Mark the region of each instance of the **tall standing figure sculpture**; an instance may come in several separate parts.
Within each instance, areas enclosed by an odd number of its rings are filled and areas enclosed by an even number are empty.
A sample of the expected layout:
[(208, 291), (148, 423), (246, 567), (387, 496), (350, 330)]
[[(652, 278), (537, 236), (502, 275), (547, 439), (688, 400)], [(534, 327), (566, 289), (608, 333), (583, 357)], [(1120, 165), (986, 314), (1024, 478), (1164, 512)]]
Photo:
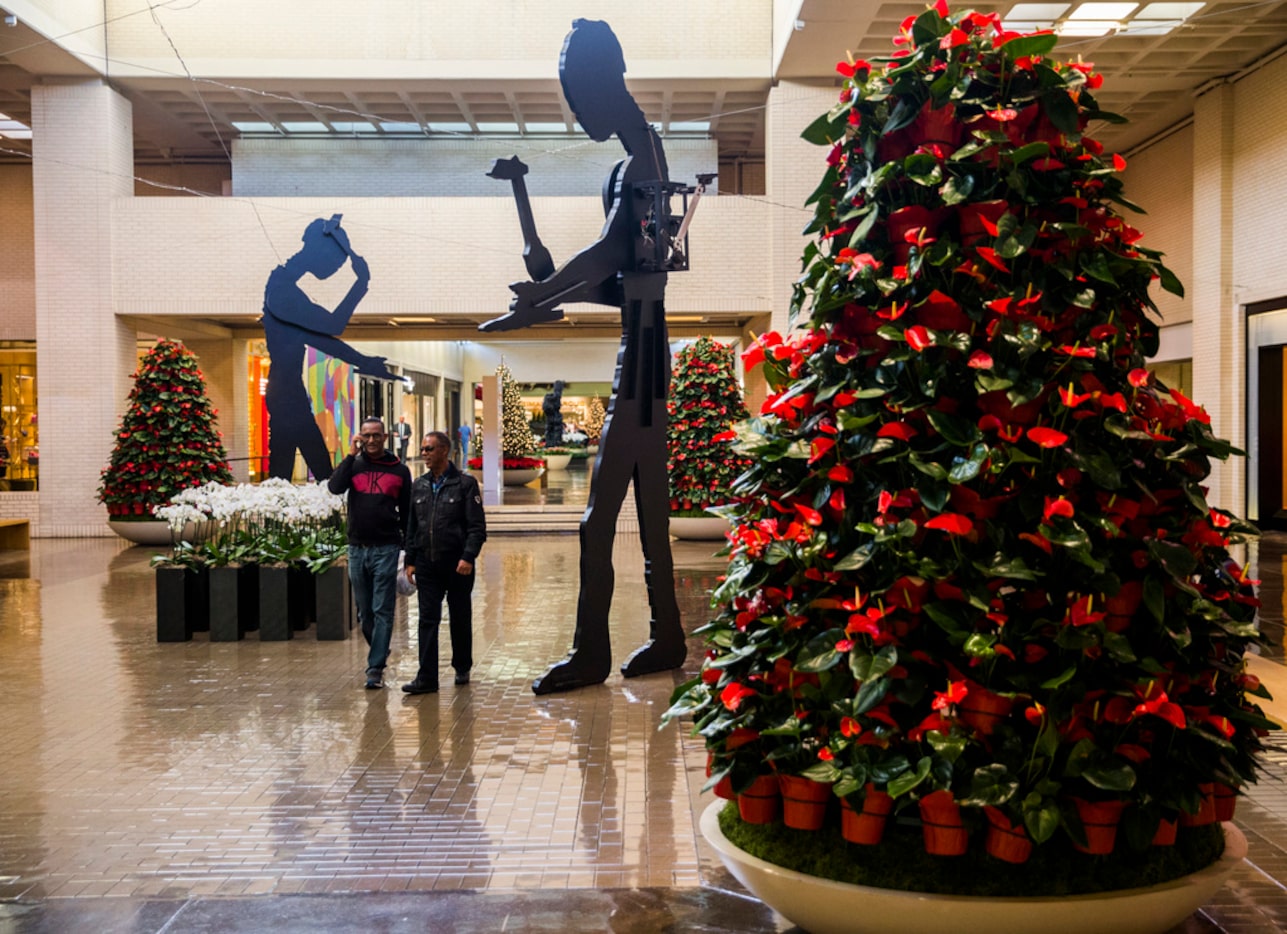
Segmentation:
[(534, 693), (545, 694), (603, 682), (609, 676), (612, 658), (608, 620), (614, 584), (612, 550), (618, 513), (632, 479), (634, 483), (651, 616), (648, 641), (625, 659), (621, 673), (629, 677), (680, 667), (687, 653), (675, 592), (669, 540), (665, 393), (670, 379), (669, 346), (664, 315), (664, 293), (668, 272), (687, 268), (682, 232), (688, 222), (670, 214), (671, 195), (682, 195), (687, 208), (690, 187), (669, 182), (662, 142), (625, 86), (625, 56), (607, 23), (577, 19), (565, 42), (559, 68), (564, 96), (583, 129), (599, 143), (617, 135), (627, 154), (610, 173), (602, 191), (607, 218), (599, 238), (557, 269), (537, 237), (523, 180), (527, 168), (516, 158), (496, 161), (488, 175), (512, 181), (525, 240), (524, 257), (532, 281), (514, 283), (510, 313), (481, 325), (481, 331), (502, 331), (561, 319), (560, 303), (592, 302), (621, 308), (622, 334), (610, 405), (593, 471), (589, 503), (580, 525), (580, 587), (572, 651), (533, 683)]
[[(305, 349), (307, 345), (356, 366), (361, 374), (383, 379), (397, 378), (386, 368), (384, 358), (365, 355), (338, 339), (368, 288), (370, 275), (366, 261), (352, 250), (346, 233), (340, 226), (341, 215), (315, 220), (304, 230), (302, 248), (271, 273), (265, 288), (263, 324), (271, 365), (264, 397), (269, 416), (269, 477), (291, 479), (298, 451), (315, 480), (328, 480), (333, 470), (332, 458), (313, 413), (312, 403), (303, 379)], [(298, 283), (307, 273), (324, 280), (335, 274), (350, 259), (355, 280), (333, 312), (313, 302)]]

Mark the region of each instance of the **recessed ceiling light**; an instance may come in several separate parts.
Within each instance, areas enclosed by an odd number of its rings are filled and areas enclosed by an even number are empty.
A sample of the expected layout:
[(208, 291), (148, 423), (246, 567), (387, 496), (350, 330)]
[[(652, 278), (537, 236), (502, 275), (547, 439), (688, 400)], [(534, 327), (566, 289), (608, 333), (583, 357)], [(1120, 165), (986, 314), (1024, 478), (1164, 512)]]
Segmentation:
[(1120, 21), (1131, 14), (1140, 4), (1132, 2), (1094, 2), (1090, 0), (1081, 4), (1069, 14), (1069, 20), (1093, 20), (1097, 21), (1112, 20)]
[(1132, 22), (1137, 22), (1141, 20), (1185, 20), (1197, 13), (1205, 4), (1201, 2), (1157, 2), (1147, 4), (1133, 17)]
[(1069, 3), (1032, 3), (1022, 2), (1014, 5), (1005, 18), (1005, 22), (1008, 28), (1012, 20), (1031, 21), (1051, 23), (1063, 14), (1069, 7)]
[(1060, 36), (1092, 37), (1106, 35), (1120, 28), (1122, 24), (1116, 20), (1075, 20), (1069, 19), (1056, 28)]

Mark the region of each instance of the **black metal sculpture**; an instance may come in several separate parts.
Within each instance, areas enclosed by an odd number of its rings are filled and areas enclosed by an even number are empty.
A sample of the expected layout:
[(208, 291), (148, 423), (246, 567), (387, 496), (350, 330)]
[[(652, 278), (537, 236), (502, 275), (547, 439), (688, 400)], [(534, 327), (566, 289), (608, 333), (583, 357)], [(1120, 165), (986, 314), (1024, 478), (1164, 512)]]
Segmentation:
[[(366, 260), (352, 251), (346, 232), (340, 227), (341, 215), (333, 215), (328, 221), (320, 218), (310, 222), (302, 237), (304, 247), (270, 274), (265, 290), (263, 323), (271, 365), (264, 395), (269, 416), (269, 477), (291, 479), (297, 450), (315, 479), (326, 480), (334, 470), (331, 455), (314, 417), (311, 401), (303, 380), (305, 346), (309, 346), (356, 366), (361, 374), (383, 379), (396, 379), (385, 365), (385, 358), (364, 355), (338, 339), (367, 290), (370, 276)], [(337, 272), (351, 258), (355, 281), (333, 312), (314, 303), (298, 284), (307, 273), (324, 280)]]
[(559, 74), (565, 98), (583, 129), (597, 142), (617, 136), (628, 154), (606, 179), (603, 194), (607, 219), (598, 239), (557, 269), (538, 239), (523, 179), (527, 168), (516, 158), (496, 161), (488, 175), (512, 181), (525, 241), (524, 259), (532, 281), (514, 283), (510, 313), (481, 325), (483, 331), (508, 330), (561, 319), (560, 303), (587, 302), (617, 306), (622, 310), (622, 336), (612, 394), (593, 473), (588, 507), (581, 522), (580, 590), (572, 652), (534, 682), (533, 691), (543, 694), (604, 682), (611, 670), (608, 618), (614, 583), (612, 551), (618, 512), (633, 479), (651, 611), (650, 639), (626, 659), (621, 672), (628, 677), (680, 667), (687, 653), (675, 592), (669, 540), (665, 395), (669, 381), (669, 347), (664, 312), (664, 291), (668, 272), (686, 269), (686, 217), (671, 214), (670, 197), (682, 195), (685, 212), (691, 187), (669, 182), (662, 142), (625, 86), (624, 53), (607, 23), (578, 18), (564, 43)]
[(561, 399), (564, 387), (564, 381), (556, 380), (552, 389), (543, 399), (543, 412), (545, 416), (545, 430), (544, 443), (547, 448), (557, 448), (563, 444), (564, 422), (561, 409), (562, 405)]

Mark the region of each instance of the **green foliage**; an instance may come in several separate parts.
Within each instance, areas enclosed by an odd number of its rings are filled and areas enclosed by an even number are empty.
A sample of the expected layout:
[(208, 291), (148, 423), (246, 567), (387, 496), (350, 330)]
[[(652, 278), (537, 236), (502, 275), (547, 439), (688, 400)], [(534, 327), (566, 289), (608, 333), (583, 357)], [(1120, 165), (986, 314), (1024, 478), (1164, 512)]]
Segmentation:
[(229, 483), (233, 480), (219, 432), (215, 428), (215, 413), (206, 394), (204, 380), (194, 355), (179, 343), (162, 339), (146, 354), (134, 375), (135, 384), (128, 397), (128, 407), (118, 430), (108, 466), (102, 471), (98, 499), (107, 505), (111, 518), (151, 518), (153, 509), (168, 504), (179, 491), (213, 481)]

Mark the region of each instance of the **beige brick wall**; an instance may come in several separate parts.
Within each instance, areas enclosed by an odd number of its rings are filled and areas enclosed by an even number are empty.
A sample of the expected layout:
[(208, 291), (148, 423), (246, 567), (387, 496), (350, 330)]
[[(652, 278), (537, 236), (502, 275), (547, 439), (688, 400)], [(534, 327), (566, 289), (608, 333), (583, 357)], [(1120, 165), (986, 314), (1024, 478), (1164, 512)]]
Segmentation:
[[(233, 194), (237, 196), (380, 197), (510, 197), (511, 185), (485, 175), (495, 159), (519, 155), (531, 170), (524, 181), (530, 196), (581, 196), (598, 191), (614, 164), (626, 155), (616, 141), (599, 144), (586, 140), (488, 140), (380, 140), (264, 139), (253, 138), (233, 141)], [(670, 180), (695, 185), (697, 174), (718, 171), (718, 149), (716, 141), (671, 139), (664, 142)]]
[(32, 184), (32, 173), (29, 165), (1, 165), (0, 170), (0, 340), (33, 340), (36, 332), (35, 303), (35, 277)]
[(129, 102), (100, 82), (37, 85), (32, 91), (34, 233), (36, 274), (37, 354), (41, 422), (40, 535), (77, 536), (107, 534), (105, 510), (95, 501), (99, 472), (107, 462), (112, 437), (135, 364), (135, 333), (116, 319), (113, 306), (113, 208), (132, 191), (132, 120)]
[(204, 195), (209, 196), (219, 196), (223, 194), (224, 186), (231, 183), (231, 174), (229, 168), (223, 165), (143, 165), (135, 167), (134, 195), (141, 197), (163, 197)]
[(1128, 154), (1128, 165), (1123, 177), (1126, 197), (1148, 213), (1141, 216), (1123, 208), (1125, 219), (1144, 233), (1142, 245), (1164, 252), (1164, 262), (1187, 288), (1185, 298), (1176, 297), (1155, 284), (1150, 292), (1162, 315), (1162, 324), (1170, 326), (1191, 322), (1193, 318), (1192, 287), (1194, 274), (1193, 201), (1192, 164), (1194, 156), (1194, 128), (1189, 126), (1141, 150)]

